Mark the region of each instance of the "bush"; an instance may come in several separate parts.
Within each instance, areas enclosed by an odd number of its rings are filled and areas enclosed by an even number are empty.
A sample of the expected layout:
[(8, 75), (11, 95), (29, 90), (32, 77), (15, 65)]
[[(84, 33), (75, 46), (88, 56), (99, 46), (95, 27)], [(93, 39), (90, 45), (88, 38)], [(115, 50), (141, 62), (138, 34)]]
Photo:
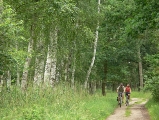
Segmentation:
[(146, 108), (147, 108), (151, 117), (151, 120), (159, 120), (159, 113), (158, 115), (159, 108), (159, 104), (156, 100), (152, 99), (150, 99), (146, 104)]
[(145, 89), (147, 90), (151, 90), (152, 91), (152, 95), (154, 100), (159, 101), (159, 88), (158, 90), (159, 82), (159, 76), (154, 76), (156, 77), (152, 77), (152, 78), (147, 80), (145, 83)]

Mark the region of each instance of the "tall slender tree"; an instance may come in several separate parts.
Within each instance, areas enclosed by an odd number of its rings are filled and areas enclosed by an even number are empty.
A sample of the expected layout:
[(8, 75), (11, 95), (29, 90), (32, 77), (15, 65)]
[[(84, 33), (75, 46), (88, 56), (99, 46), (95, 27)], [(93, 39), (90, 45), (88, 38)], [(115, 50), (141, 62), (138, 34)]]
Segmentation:
[[(98, 39), (98, 35), (99, 25), (99, 21), (97, 21), (97, 24), (95, 36), (94, 46), (94, 50), (92, 59), (91, 64), (87, 72), (85, 83), (85, 88), (87, 88), (87, 86), (89, 78), (91, 71), (92, 68), (94, 64), (95, 60), (96, 52)], [(100, 12), (100, 0), (98, 0), (98, 15)]]
[(30, 31), (31, 33), (30, 32), (31, 35), (30, 40), (28, 46), (28, 55), (25, 62), (23, 72), (21, 84), (21, 87), (24, 91), (27, 87), (28, 82), (27, 84), (28, 81), (28, 78), (29, 68), (32, 56), (33, 49), (33, 45), (34, 39), (33, 41), (34, 31), (34, 25), (31, 25)]

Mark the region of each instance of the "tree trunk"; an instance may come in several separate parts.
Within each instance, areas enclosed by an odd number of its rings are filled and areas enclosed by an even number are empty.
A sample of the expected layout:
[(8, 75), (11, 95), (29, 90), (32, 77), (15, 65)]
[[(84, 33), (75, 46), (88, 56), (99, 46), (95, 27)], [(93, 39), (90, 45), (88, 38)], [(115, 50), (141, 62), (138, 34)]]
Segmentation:
[(52, 86), (52, 88), (54, 84), (56, 79), (56, 51), (57, 47), (56, 49), (57, 43), (57, 29), (54, 30), (56, 31), (51, 31), (50, 34), (50, 44), (48, 46), (47, 58), (45, 67), (44, 78), (44, 84), (48, 86)]
[(8, 69), (7, 76), (7, 90), (10, 90), (11, 84), (11, 75), (9, 70)]
[(16, 80), (17, 86), (21, 87), (20, 86), (20, 73), (17, 69), (17, 82)]
[(102, 80), (102, 95), (105, 96), (106, 94), (105, 89), (106, 85), (106, 81), (107, 69), (107, 61), (105, 61), (104, 66), (104, 71), (105, 77), (104, 75), (104, 80)]
[[(85, 90), (87, 87), (87, 85), (91, 71), (92, 68), (94, 64), (96, 53), (97, 44), (98, 40), (98, 34), (99, 24), (99, 20), (97, 23), (96, 34), (94, 44), (94, 51), (92, 61), (90, 66), (87, 72), (85, 83)], [(100, 9), (99, 4), (100, 6), (100, 0), (98, 0), (98, 13), (100, 13)]]
[[(76, 50), (77, 52), (76, 43), (76, 38), (73, 43), (74, 45), (73, 49), (72, 47), (73, 51), (73, 61), (72, 68), (72, 72), (71, 85), (72, 89), (74, 89), (75, 83), (74, 79), (76, 67)], [(78, 28), (78, 21), (76, 24), (76, 28)], [(78, 34), (75, 30), (75, 33), (73, 34)]]
[(56, 73), (57, 75), (56, 71), (57, 57), (56, 59), (57, 55), (56, 57), (57, 51), (57, 38), (58, 40), (57, 36), (57, 32), (58, 32), (56, 28), (55, 29), (54, 34), (51, 35), (52, 38), (50, 39), (53, 39), (53, 43), (52, 50), (53, 48), (52, 53), (52, 59), (51, 72), (51, 86), (53, 87), (56, 81)]
[(94, 81), (90, 81), (89, 84), (89, 92), (90, 94), (94, 94), (94, 93), (96, 90), (96, 82)]
[(35, 61), (35, 68), (34, 81), (34, 85), (36, 85), (40, 86), (42, 82), (43, 78), (43, 74), (44, 64), (44, 59), (40, 59), (38, 56)]
[(34, 34), (33, 25), (31, 25), (31, 36), (28, 47), (28, 55), (25, 62), (23, 72), (21, 84), (21, 87), (24, 91), (27, 87), (28, 76), (29, 68), (30, 64), (32, 56), (31, 58), (31, 56), (33, 49), (33, 36)]
[[(17, 76), (16, 83), (19, 88), (20, 86), (20, 76), (19, 63), (16, 67), (17, 71), (15, 72), (17, 72)], [(18, 52), (18, 43), (16, 43), (16, 49)]]
[(93, 88), (91, 80), (89, 83), (89, 93), (92, 94), (93, 94)]
[(140, 46), (138, 49), (138, 55), (139, 63), (138, 61), (139, 67), (139, 71), (140, 85), (140, 89), (143, 89), (143, 77), (142, 66), (142, 62), (140, 50)]
[(66, 58), (64, 65), (64, 69), (65, 67), (64, 72), (64, 80), (67, 81), (68, 79), (68, 56), (66, 56), (66, 57), (65, 60)]
[(35, 64), (34, 79), (34, 86), (40, 86), (42, 84), (44, 75), (44, 57), (46, 57), (42, 54), (44, 54), (44, 46), (43, 48), (44, 44), (43, 39), (44, 38), (42, 32), (40, 31), (39, 41), (36, 43), (37, 47), (36, 46), (36, 51), (37, 55), (36, 53)]
[(3, 83), (3, 75), (0, 75), (0, 93), (2, 91)]
[(52, 46), (48, 45), (47, 58), (45, 66), (44, 79), (44, 84), (48, 86), (50, 83), (49, 82), (50, 80), (50, 76), (51, 72), (50, 74), (51, 68), (51, 61), (52, 63), (51, 59), (52, 61), (51, 56), (51, 47)]
[(101, 87), (101, 81), (96, 81), (96, 89), (102, 88)]
[(76, 54), (75, 56), (76, 48), (76, 43), (74, 43), (75, 51), (74, 49), (73, 58), (73, 63), (72, 72), (71, 85), (72, 89), (74, 89), (74, 78), (76, 66)]
[(102, 83), (102, 95), (105, 96), (106, 95), (105, 88), (106, 84), (103, 80)]

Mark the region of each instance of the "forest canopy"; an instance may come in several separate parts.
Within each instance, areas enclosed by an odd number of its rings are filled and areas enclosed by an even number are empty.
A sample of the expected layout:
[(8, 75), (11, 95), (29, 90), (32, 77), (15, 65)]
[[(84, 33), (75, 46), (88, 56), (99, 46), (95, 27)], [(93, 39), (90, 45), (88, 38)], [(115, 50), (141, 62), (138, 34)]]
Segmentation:
[(157, 0), (100, 0), (96, 1), (90, 0), (27, 0), (0, 0), (0, 83), (3, 84), (4, 88), (9, 88), (12, 86), (20, 86), (22, 90), (26, 90), (28, 86), (36, 85), (39, 86), (44, 85), (54, 87), (59, 83), (69, 84), (73, 89), (78, 84), (84, 85), (92, 93), (95, 88), (102, 88), (103, 92), (105, 96), (105, 86), (115, 91), (120, 82), (125, 84), (129, 83), (134, 90), (151, 90), (154, 98), (159, 100), (159, 90), (157, 89), (159, 84), (159, 52), (158, 54), (159, 48), (159, 4)]

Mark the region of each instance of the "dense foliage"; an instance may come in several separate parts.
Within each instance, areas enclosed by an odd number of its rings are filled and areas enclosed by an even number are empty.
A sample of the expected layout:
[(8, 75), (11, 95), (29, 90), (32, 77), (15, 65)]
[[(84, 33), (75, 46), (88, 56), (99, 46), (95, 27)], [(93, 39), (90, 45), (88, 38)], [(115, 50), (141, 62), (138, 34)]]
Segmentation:
[[(84, 84), (86, 77), (86, 75), (92, 60), (94, 48), (94, 40), (98, 38), (97, 51), (94, 65), (89, 78), (89, 87), (92, 88), (93, 84), (100, 85), (100, 81), (105, 82), (108, 88), (115, 90), (117, 85), (121, 82), (125, 83), (130, 83), (133, 89), (142, 88), (142, 81), (141, 76), (144, 77), (143, 82), (145, 87), (151, 90), (154, 98), (159, 101), (159, 93), (158, 89), (159, 81), (158, 57), (159, 43), (158, 37), (159, 17), (159, 4), (157, 0), (102, 0), (100, 6), (97, 1), (89, 0), (54, 0), (50, 1), (42, 0), (29, 0), (25, 1), (17, 0), (1, 0), (0, 7), (0, 70), (1, 80), (8, 81), (10, 77), (13, 83), (19, 83), (28, 85), (36, 83), (38, 81), (42, 83), (46, 82), (48, 77), (54, 85), (55, 83), (67, 81), (72, 86), (77, 82)], [(99, 32), (98, 36), (95, 32)], [(96, 28), (99, 24), (99, 29)], [(143, 73), (140, 72), (142, 69)]]

